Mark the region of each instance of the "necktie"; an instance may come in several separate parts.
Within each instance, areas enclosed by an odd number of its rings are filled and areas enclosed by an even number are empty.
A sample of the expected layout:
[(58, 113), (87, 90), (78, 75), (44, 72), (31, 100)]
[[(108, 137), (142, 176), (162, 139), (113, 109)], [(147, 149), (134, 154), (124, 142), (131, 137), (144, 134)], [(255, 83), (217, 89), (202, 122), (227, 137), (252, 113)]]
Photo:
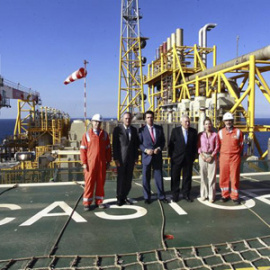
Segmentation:
[(129, 141), (129, 128), (127, 128), (126, 131), (127, 140)]
[(184, 134), (185, 144), (187, 144), (187, 140), (188, 134), (186, 129), (184, 129)]
[(150, 127), (150, 134), (153, 144), (155, 141), (153, 130), (153, 127)]

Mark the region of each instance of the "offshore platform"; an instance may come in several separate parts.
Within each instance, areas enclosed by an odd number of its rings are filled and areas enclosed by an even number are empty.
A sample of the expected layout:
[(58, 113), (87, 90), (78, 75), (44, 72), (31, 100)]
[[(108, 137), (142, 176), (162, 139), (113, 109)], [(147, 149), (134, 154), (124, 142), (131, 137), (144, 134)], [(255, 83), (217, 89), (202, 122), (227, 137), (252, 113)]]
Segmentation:
[[(222, 115), (228, 111), (234, 114), (235, 125), (244, 132), (247, 151), (247, 156), (252, 156), (256, 147), (259, 154), (259, 159), (265, 159), (269, 154), (268, 149), (262, 149), (261, 144), (257, 137), (258, 132), (270, 132), (270, 126), (266, 124), (255, 125), (255, 99), (258, 91), (270, 104), (270, 89), (266, 78), (270, 70), (270, 46), (258, 50), (218, 65), (217, 60), (216, 46), (207, 47), (207, 33), (217, 25), (210, 22), (200, 29), (198, 43), (190, 46), (184, 44), (184, 30), (179, 28), (165, 39), (156, 50), (156, 57), (146, 66), (147, 59), (142, 53), (149, 39), (141, 34), (140, 22), (142, 15), (139, 7), (138, 0), (122, 0), (121, 7), (121, 28), (119, 62), (119, 80), (117, 117), (119, 121), (124, 112), (129, 111), (136, 117), (134, 123), (143, 124), (142, 116), (146, 109), (153, 110), (157, 121), (164, 126), (165, 136), (169, 137), (171, 129), (179, 123), (182, 115), (189, 115), (193, 126), (201, 132), (203, 119), (207, 116), (211, 118), (216, 130), (222, 125)], [(42, 103), (39, 94), (28, 90), (13, 90), (2, 77), (1, 92), (1, 106), (8, 106), (8, 100), (12, 98), (18, 99), (18, 113), (14, 133), (1, 147), (1, 157), (13, 157), (16, 151), (18, 158), (22, 152), (19, 167), (24, 168), (61, 168), (61, 166), (79, 166), (78, 152), (81, 137), (87, 125), (81, 120), (77, 120), (71, 123), (68, 114), (49, 107), (36, 107)], [(117, 122), (107, 121), (104, 128), (111, 134), (113, 129)], [(18, 94), (13, 96), (6, 93), (13, 92)], [(143, 69), (148, 70), (144, 75)]]
[[(241, 166), (241, 205), (235, 205), (230, 201), (225, 204), (217, 200), (214, 204), (197, 198), (200, 188), (200, 176), (195, 173), (192, 178), (193, 204), (184, 200), (164, 204), (155, 198), (153, 190), (153, 203), (145, 205), (142, 194), (141, 164), (135, 166), (132, 189), (129, 195), (133, 205), (116, 206), (116, 171), (114, 167), (107, 171), (105, 188), (107, 208), (84, 212), (81, 202), (84, 180), (79, 158), (80, 141), (88, 124), (82, 120), (75, 120), (71, 123), (68, 115), (56, 109), (41, 106), (39, 94), (28, 89), (23, 90), (18, 85), (8, 88), (7, 81), (3, 80), (0, 86), (0, 105), (9, 106), (8, 99), (18, 98), (18, 114), (13, 135), (2, 144), (1, 153), (12, 158), (16, 151), (17, 162), (0, 162), (7, 167), (0, 167), (0, 269), (10, 270), (79, 269), (100, 270), (104, 269), (141, 270), (201, 270), (250, 269), (269, 270), (270, 261), (269, 208), (270, 203), (269, 160), (244, 161)], [(254, 147), (258, 148), (260, 159), (266, 159), (267, 150), (261, 149), (256, 132), (270, 132), (270, 125), (255, 125), (255, 106), (256, 92), (260, 92), (270, 104), (270, 90), (266, 78), (270, 70), (270, 50), (269, 46), (219, 65), (216, 62), (216, 47), (207, 47), (206, 32), (216, 26), (209, 23), (200, 29), (198, 45), (184, 46), (184, 31), (179, 28), (157, 47), (155, 59), (148, 64), (147, 73), (142, 72), (147, 60), (141, 53), (148, 39), (140, 33), (140, 21), (142, 17), (137, 0), (122, 0), (121, 13), (121, 29), (118, 100), (118, 121), (126, 110), (134, 113), (136, 126), (143, 123), (142, 116), (146, 109), (154, 110), (156, 121), (163, 125), (165, 133), (169, 135), (172, 127), (179, 124), (181, 115), (186, 114), (190, 116), (193, 125), (200, 131), (202, 119), (207, 116), (211, 118), (216, 128), (220, 127), (223, 113), (229, 111), (234, 114), (235, 123), (246, 135), (245, 143), (248, 147), (249, 155), (253, 154)], [(164, 157), (164, 188), (170, 200), (170, 171), (166, 163), (169, 159)], [(111, 134), (117, 120), (104, 122), (104, 128)], [(14, 96), (8, 95), (8, 91), (19, 94)], [(144, 85), (149, 89), (145, 93)], [(217, 199), (220, 194), (217, 187)]]
[[(146, 62), (146, 58), (142, 56), (142, 50), (145, 46), (147, 38), (140, 34), (140, 20), (142, 16), (138, 7), (138, 1), (122, 1), (122, 30), (120, 54), (119, 87), (118, 120), (124, 112), (129, 111), (138, 115), (145, 111), (146, 97), (148, 102), (148, 109), (153, 110), (157, 121), (163, 124), (170, 123), (179, 123), (181, 115), (189, 115), (194, 126), (201, 132), (201, 124), (206, 116), (210, 117), (215, 127), (219, 128), (222, 123), (222, 115), (228, 111), (234, 114), (235, 125), (245, 133), (245, 142), (248, 147), (248, 155), (252, 155), (256, 146), (261, 160), (268, 156), (268, 149), (262, 149), (255, 132), (270, 132), (270, 125), (255, 125), (255, 101), (257, 92), (261, 92), (266, 100), (270, 103), (270, 89), (266, 78), (270, 70), (270, 46), (265, 47), (218, 65), (217, 64), (216, 46), (207, 47), (207, 32), (214, 28), (217, 24), (210, 23), (201, 28), (199, 32), (198, 44), (190, 46), (184, 44), (184, 30), (179, 28), (166, 39), (156, 50), (156, 58), (148, 66), (147, 75), (142, 75), (142, 68)], [(143, 85), (147, 85), (148, 91), (145, 95)], [(208, 58), (212, 59), (211, 68), (209, 64)]]

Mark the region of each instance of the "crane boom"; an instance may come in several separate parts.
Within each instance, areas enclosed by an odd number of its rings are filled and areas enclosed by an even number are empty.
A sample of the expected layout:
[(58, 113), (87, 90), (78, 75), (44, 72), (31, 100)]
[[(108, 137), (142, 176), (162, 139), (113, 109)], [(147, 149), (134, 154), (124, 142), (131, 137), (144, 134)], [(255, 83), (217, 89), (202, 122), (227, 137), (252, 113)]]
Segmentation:
[(41, 105), (41, 101), (39, 92), (34, 91), (29, 88), (23, 86), (19, 83), (17, 83), (17, 84), (7, 80), (0, 76), (0, 109), (3, 107), (11, 107), (10, 104), (10, 100), (13, 99), (19, 99), (25, 101), (33, 101), (37, 104)]

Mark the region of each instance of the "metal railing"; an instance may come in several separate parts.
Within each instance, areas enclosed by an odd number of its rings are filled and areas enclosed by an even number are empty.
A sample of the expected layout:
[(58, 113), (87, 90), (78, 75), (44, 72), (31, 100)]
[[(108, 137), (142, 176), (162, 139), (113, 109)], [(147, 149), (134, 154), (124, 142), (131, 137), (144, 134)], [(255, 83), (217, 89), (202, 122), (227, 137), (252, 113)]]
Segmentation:
[[(66, 168), (62, 168), (56, 167), (57, 168), (39, 169), (22, 170), (20, 169), (4, 169), (0, 170), (0, 184), (9, 184), (32, 183), (57, 182), (80, 181), (84, 181), (83, 170), (81, 167), (70, 166)], [(245, 161), (243, 160), (241, 164), (241, 173), (262, 173), (270, 171), (270, 160), (265, 160)], [(117, 176), (117, 171), (116, 167), (111, 167), (108, 171), (107, 169), (106, 181), (115, 181)], [(165, 157), (163, 167), (163, 177), (170, 177), (170, 159)], [(133, 176), (134, 179), (142, 179), (142, 165), (135, 165)], [(193, 175), (199, 175), (199, 164), (195, 161), (193, 168)], [(219, 174), (219, 169), (216, 173)]]

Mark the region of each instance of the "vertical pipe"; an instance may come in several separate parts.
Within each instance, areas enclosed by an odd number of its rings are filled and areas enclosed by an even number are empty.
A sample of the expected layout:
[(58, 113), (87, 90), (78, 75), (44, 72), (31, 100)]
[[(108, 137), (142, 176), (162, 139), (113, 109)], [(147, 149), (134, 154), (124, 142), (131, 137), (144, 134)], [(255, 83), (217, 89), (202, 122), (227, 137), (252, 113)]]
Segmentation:
[[(254, 138), (254, 128), (255, 110), (255, 56), (253, 55), (250, 56), (249, 79), (249, 83), (250, 91), (248, 104), (249, 118), (249, 138), (253, 140)], [(253, 152), (253, 149), (252, 150)]]
[(163, 45), (160, 45), (159, 48), (159, 54), (161, 58), (163, 51)]
[(176, 31), (176, 46), (183, 46), (183, 29), (179, 28), (177, 28)]
[(164, 56), (163, 58), (164, 55), (161, 51), (161, 56), (160, 67), (160, 71), (163, 72), (164, 66)]
[[(171, 48), (171, 40), (168, 36), (167, 41), (167, 52), (169, 52)], [(171, 65), (171, 58), (172, 57), (168, 56), (168, 64)]]
[(198, 59), (196, 58), (198, 58), (196, 53), (195, 53), (197, 50), (197, 46), (195, 43), (193, 48), (194, 52), (194, 68), (196, 69), (198, 66)]
[(175, 87), (176, 83), (176, 59), (175, 61), (176, 53), (175, 44), (172, 45), (173, 51), (172, 59), (173, 63), (173, 81), (172, 85), (173, 93), (173, 98), (172, 102), (174, 102), (175, 104), (176, 100), (176, 91)]
[[(86, 75), (84, 78), (84, 120), (86, 131), (87, 129), (86, 119), (87, 117), (87, 106), (86, 91)], [(84, 61), (84, 65), (85, 73), (87, 69), (86, 70), (86, 66), (88, 62), (85, 60)]]
[(202, 32), (203, 28), (202, 27), (199, 31), (198, 38), (199, 47), (202, 47)]
[(173, 48), (175, 46), (176, 40), (175, 33), (172, 33), (171, 36), (171, 47)]
[(214, 45), (213, 48), (213, 67), (217, 66), (216, 65), (216, 60), (217, 62), (216, 56), (217, 48), (216, 50), (216, 45)]
[(217, 128), (217, 90), (215, 87), (214, 92), (215, 105), (214, 108), (214, 127)]
[(156, 59), (159, 59), (160, 57), (160, 52), (158, 47), (156, 50)]
[(199, 78), (200, 77), (196, 76), (196, 84), (195, 95), (196, 97), (199, 96)]
[(163, 53), (166, 54), (167, 52), (167, 42), (163, 42), (163, 46), (162, 44), (163, 48)]
[(167, 41), (167, 50), (168, 52), (171, 48), (171, 40), (168, 36)]
[(163, 42), (163, 69), (167, 67), (164, 65), (167, 65), (167, 42)]

